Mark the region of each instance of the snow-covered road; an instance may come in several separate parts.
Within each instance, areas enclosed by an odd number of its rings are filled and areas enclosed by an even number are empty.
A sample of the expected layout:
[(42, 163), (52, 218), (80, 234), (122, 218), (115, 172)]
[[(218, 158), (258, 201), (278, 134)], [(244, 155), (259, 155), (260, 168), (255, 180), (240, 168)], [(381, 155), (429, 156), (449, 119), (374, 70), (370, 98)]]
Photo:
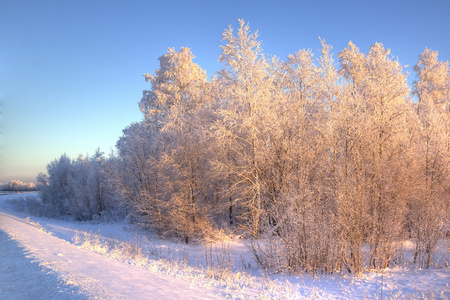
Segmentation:
[(65, 284), (60, 280), (56, 274), (44, 266), (40, 266), (39, 263), (28, 256), (28, 251), (21, 247), (4, 232), (0, 229), (0, 299), (86, 299), (87, 297), (81, 293), (75, 286)]
[(0, 211), (0, 299), (84, 299), (88, 298), (101, 299), (206, 299), (215, 298), (214, 291), (195, 286), (186, 281), (119, 262), (80, 248), (47, 233), (35, 223), (4, 211)]

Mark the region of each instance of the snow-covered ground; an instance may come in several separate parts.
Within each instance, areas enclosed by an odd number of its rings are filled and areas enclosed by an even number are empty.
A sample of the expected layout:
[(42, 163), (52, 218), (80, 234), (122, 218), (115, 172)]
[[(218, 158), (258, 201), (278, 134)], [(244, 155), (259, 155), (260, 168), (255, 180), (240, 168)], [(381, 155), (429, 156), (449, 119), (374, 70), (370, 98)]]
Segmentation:
[(14, 201), (19, 201), (24, 195), (0, 195), (0, 299), (211, 299), (215, 298), (332, 299), (377, 299), (381, 298), (408, 299), (413, 298), (450, 299), (450, 268), (436, 267), (424, 270), (410, 264), (376, 273), (367, 273), (357, 277), (346, 274), (324, 275), (313, 278), (308, 275), (294, 276), (268, 275), (258, 270), (244, 240), (234, 239), (206, 245), (187, 245), (161, 239), (130, 224), (118, 223), (75, 222), (37, 217), (14, 210)]

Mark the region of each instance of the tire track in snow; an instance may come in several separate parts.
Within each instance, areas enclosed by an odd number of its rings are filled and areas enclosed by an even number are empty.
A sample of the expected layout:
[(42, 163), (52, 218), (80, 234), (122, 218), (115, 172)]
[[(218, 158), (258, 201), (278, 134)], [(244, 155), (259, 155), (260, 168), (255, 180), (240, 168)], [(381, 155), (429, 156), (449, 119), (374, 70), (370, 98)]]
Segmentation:
[(28, 252), (23, 248), (7, 234), (0, 229), (0, 296), (3, 299), (87, 299), (88, 297), (82, 293), (76, 286), (65, 284), (57, 275), (57, 274), (31, 258)]

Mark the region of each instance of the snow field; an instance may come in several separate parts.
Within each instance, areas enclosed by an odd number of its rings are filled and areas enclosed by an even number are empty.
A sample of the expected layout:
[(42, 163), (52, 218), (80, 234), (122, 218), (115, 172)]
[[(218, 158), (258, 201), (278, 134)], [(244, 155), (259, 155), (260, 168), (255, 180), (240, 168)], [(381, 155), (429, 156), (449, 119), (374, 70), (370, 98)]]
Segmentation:
[[(148, 232), (126, 223), (114, 223), (76, 222), (36, 217), (13, 211), (5, 205), (3, 195), (0, 199), (0, 225), (1, 253), (6, 253), (0, 261), (3, 270), (9, 270), (7, 275), (2, 271), (0, 275), (0, 291), (9, 299), (26, 299), (31, 295), (46, 295), (38, 290), (44, 286), (51, 295), (45, 298), (71, 299), (76, 298), (145, 299), (145, 295), (161, 295), (164, 299), (209, 298), (221, 297), (238, 299), (381, 299), (450, 299), (450, 268), (435, 267), (425, 270), (407, 264), (381, 272), (365, 273), (356, 278), (348, 274), (321, 275), (314, 278), (306, 274), (298, 276), (288, 276), (280, 274), (269, 274), (257, 268), (245, 240), (223, 237), (221, 241), (202, 244), (187, 245), (168, 240), (163, 240)], [(26, 281), (32, 288), (22, 284), (18, 278), (24, 274), (37, 277)], [(405, 244), (405, 258), (410, 254), (408, 244)], [(3, 266), (18, 266), (14, 272)], [(7, 197), (18, 200), (19, 196)], [(18, 272), (16, 277), (8, 276)]]

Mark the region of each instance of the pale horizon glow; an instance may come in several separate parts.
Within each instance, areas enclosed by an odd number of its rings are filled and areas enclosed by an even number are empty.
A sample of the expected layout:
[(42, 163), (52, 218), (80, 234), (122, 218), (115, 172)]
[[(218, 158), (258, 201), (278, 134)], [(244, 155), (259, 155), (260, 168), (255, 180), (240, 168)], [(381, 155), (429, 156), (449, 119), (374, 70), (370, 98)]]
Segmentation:
[(74, 159), (80, 154), (93, 154), (98, 147), (106, 154), (114, 150), (116, 142), (126, 126), (143, 118), (138, 106), (143, 90), (151, 87), (143, 79), (142, 73), (154, 74), (159, 65), (158, 58), (165, 53), (168, 47), (188, 47), (196, 57), (195, 61), (211, 76), (221, 67), (218, 63), (222, 34), (229, 24), (236, 29), (240, 17), (249, 23), (252, 31), (258, 30), (265, 55), (275, 55), (282, 58), (301, 49), (310, 49), (318, 58), (320, 45), (319, 36), (333, 46), (334, 58), (351, 40), (365, 54), (373, 43), (381, 42), (402, 65), (408, 65), (409, 84), (415, 79), (412, 70), (420, 53), (426, 48), (437, 50), (441, 61), (450, 61), (450, 1), (304, 1), (118, 1), (6, 1), (0, 3), (0, 184), (16, 179), (26, 182), (34, 181), (39, 172), (46, 172), (46, 165), (64, 153)]

